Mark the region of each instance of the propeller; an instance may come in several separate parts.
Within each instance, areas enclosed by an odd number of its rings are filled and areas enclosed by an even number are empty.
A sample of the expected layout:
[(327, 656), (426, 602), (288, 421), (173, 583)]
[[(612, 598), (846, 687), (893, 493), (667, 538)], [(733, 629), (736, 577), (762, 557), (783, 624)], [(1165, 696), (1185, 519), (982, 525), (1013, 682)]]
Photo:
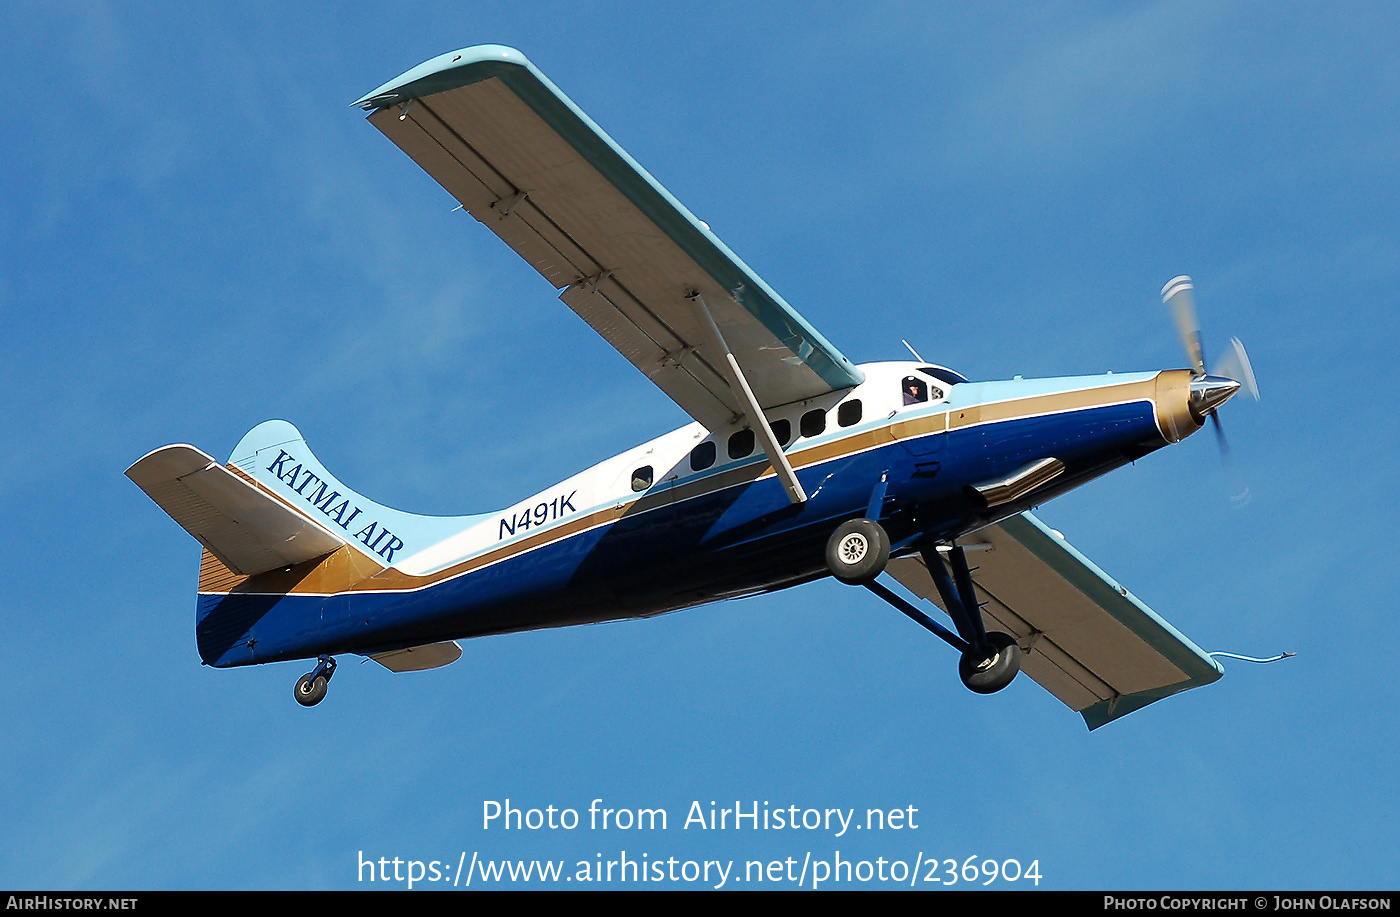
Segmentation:
[(1183, 275), (1170, 280), (1162, 290), (1163, 301), (1171, 313), (1189, 361), (1197, 376), (1206, 376), (1201, 340), (1200, 327), (1195, 305), (1193, 287), (1190, 277)]
[(1255, 377), (1245, 349), (1238, 338), (1232, 338), (1225, 352), (1208, 374), (1206, 367), (1191, 278), (1183, 275), (1170, 280), (1162, 290), (1163, 301), (1171, 314), (1194, 375), (1191, 387), (1192, 410), (1202, 419), (1208, 416), (1211, 420), (1222, 455), (1228, 455), (1229, 447), (1217, 412), (1217, 408), (1243, 387), (1258, 401), (1260, 397)]

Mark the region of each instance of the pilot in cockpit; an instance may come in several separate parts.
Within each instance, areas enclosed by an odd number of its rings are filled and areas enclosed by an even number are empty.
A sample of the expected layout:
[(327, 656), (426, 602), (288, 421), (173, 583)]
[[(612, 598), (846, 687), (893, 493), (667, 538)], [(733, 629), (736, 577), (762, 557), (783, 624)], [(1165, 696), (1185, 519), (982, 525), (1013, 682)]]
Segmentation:
[(927, 384), (916, 377), (908, 376), (902, 381), (903, 405), (910, 405), (923, 403), (928, 400)]

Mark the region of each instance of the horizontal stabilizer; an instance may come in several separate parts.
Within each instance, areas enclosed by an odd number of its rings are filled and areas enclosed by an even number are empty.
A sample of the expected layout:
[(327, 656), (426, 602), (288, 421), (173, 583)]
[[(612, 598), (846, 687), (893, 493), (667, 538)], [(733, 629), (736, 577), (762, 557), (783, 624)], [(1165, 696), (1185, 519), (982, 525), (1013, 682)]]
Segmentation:
[[(1080, 713), (1091, 730), (1164, 697), (1218, 680), (1224, 672), (1217, 663), (1031, 514), (1023, 512), (959, 542), (967, 549), (986, 629), (1013, 634), (1024, 651), (1022, 671), (1071, 708)], [(902, 585), (922, 597), (938, 603), (938, 592), (920, 556), (892, 560), (887, 569)]]
[(370, 658), (396, 673), (427, 670), (448, 665), (460, 658), (462, 654), (461, 646), (454, 641), (443, 642), (370, 655)]
[(170, 445), (151, 452), (127, 469), (126, 475), (177, 522), (234, 573), (247, 576), (317, 558), (337, 550), (346, 542), (304, 515), (225, 468), (208, 455), (190, 445)]

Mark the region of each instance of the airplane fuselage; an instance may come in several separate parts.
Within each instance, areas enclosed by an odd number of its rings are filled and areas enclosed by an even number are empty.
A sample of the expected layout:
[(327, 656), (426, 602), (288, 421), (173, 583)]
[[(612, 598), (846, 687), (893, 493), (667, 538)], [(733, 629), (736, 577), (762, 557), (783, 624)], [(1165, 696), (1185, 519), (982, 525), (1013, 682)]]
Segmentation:
[[(790, 502), (750, 429), (740, 422), (709, 431), (695, 423), (629, 450), (497, 513), (451, 519), (393, 514), (348, 491), (295, 446), (273, 443), (236, 456), (240, 471), (276, 497), (345, 530), (347, 544), (327, 557), (246, 578), (234, 577), (206, 552), (201, 574), (197, 632), (201, 656), (209, 665), (232, 666), (351, 652), (367, 654), (486, 634), (653, 615), (746, 594), (783, 588), (827, 575), (822, 546), (838, 522), (867, 515), (886, 528), (895, 555), (935, 541), (947, 542), (1021, 511), (1192, 433), (1201, 423), (1189, 408), (1190, 371), (972, 383), (919, 362), (863, 365), (867, 380), (860, 385), (765, 412), (808, 497), (804, 503)], [(1004, 501), (990, 501), (978, 488), (1049, 457), (1063, 465), (1053, 479)], [(344, 500), (310, 501), (303, 475), (310, 475)]]

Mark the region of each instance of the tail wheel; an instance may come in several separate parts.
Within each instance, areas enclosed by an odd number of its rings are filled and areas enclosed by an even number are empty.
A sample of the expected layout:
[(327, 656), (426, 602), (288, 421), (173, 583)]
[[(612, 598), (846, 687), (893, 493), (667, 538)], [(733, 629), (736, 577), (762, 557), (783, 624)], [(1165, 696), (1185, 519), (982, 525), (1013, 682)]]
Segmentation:
[(847, 584), (858, 585), (873, 581), (884, 570), (889, 558), (890, 546), (888, 535), (879, 524), (869, 519), (862, 518), (847, 521), (837, 528), (827, 542), (825, 557), (828, 568), (837, 579)]
[(311, 673), (307, 673), (298, 680), (294, 691), (297, 702), (303, 706), (309, 707), (317, 704), (327, 695), (327, 679), (321, 675), (317, 675), (313, 678)]
[(977, 694), (990, 694), (999, 691), (1011, 683), (1020, 669), (1021, 651), (1013, 636), (998, 632), (989, 632), (987, 636), (988, 654), (970, 650), (962, 656), (959, 665), (959, 673), (964, 685)]

